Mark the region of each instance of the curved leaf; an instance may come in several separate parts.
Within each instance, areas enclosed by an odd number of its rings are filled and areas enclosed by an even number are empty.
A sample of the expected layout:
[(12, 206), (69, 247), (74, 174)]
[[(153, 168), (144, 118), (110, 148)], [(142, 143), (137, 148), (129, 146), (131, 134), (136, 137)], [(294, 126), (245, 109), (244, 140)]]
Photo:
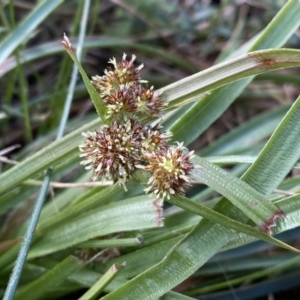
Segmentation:
[(115, 264), (111, 266), (109, 270), (99, 278), (99, 280), (87, 291), (77, 300), (92, 300), (96, 298), (111, 281), (122, 271), (126, 264), (124, 263), (122, 264)]
[(234, 59), (224, 62), (178, 81), (163, 88), (160, 91), (162, 99), (174, 105), (189, 97), (197, 96), (201, 93), (218, 88), (224, 85), (241, 79), (250, 76), (283, 68), (294, 67), (300, 65), (300, 51), (292, 49), (268, 49), (248, 53)]
[(64, 41), (61, 42), (64, 46), (67, 52), (77, 67), (81, 75), (87, 90), (89, 94), (97, 112), (102, 121), (104, 122), (105, 118), (105, 107), (99, 93), (95, 88), (86, 74), (79, 60), (77, 59), (76, 54), (69, 40), (65, 34), (64, 37)]
[[(300, 156), (300, 141), (299, 137), (300, 127), (300, 97), (299, 97), (285, 116), (272, 136), (261, 152), (258, 158), (245, 174), (243, 178), (253, 186), (255, 182), (260, 182), (259, 186), (256, 185), (256, 189), (262, 193), (266, 194), (270, 189), (272, 190), (278, 186), (284, 176), (288, 173)], [(286, 145), (291, 145), (287, 149)], [(270, 165), (271, 160), (274, 162)], [(266, 164), (268, 164), (268, 168), (266, 168)], [(272, 173), (272, 176), (268, 175)]]
[(40, 23), (57, 7), (64, 1), (62, 0), (54, 0), (50, 1), (42, 1), (18, 26), (14, 31), (5, 38), (4, 38), (0, 44), (0, 66), (4, 62), (7, 57), (23, 42), (24, 42)]
[(18, 300), (25, 299), (30, 299), (34, 300), (37, 299), (41, 299), (46, 294), (48, 289), (49, 290), (56, 286), (62, 284), (67, 277), (74, 273), (83, 267), (84, 265), (79, 259), (72, 256), (69, 256), (57, 265), (42, 276), (37, 279), (19, 290), (18, 290), (14, 299)]
[[(29, 258), (40, 256), (73, 246), (98, 236), (103, 236), (111, 233), (158, 227), (162, 226), (162, 210), (158, 201), (154, 197), (140, 196), (134, 198), (95, 208), (74, 218), (68, 222), (51, 227), (48, 231), (44, 232), (40, 238), (33, 245), (28, 255)], [(37, 234), (41, 234), (38, 230)]]
[(193, 160), (196, 166), (192, 173), (193, 178), (197, 181), (203, 182), (225, 197), (237, 207), (249, 218), (264, 231), (270, 233), (270, 226), (275, 226), (274, 219), (285, 216), (282, 212), (262, 194), (243, 181), (234, 176), (228, 172), (200, 157), (196, 156)]

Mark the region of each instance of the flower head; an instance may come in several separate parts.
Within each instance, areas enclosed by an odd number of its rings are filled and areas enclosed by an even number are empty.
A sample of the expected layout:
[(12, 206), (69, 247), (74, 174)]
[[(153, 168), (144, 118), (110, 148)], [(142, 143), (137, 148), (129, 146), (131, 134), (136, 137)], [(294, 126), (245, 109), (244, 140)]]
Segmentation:
[(122, 86), (122, 87), (116, 90), (104, 98), (103, 99), (106, 105), (106, 118), (110, 120), (112, 119), (127, 120), (127, 118), (131, 113), (132, 112), (136, 111), (136, 107), (134, 99), (134, 94), (131, 89), (125, 86)]
[(159, 133), (159, 125), (153, 126), (149, 125), (145, 125), (133, 119), (129, 119), (125, 124), (121, 124), (115, 120), (110, 126), (105, 125), (97, 131), (82, 134), (88, 139), (79, 147), (82, 153), (80, 156), (86, 159), (80, 163), (86, 166), (86, 169), (93, 169), (93, 174), (92, 179), (95, 180), (99, 177), (103, 179), (112, 180), (119, 183), (124, 186), (126, 181), (133, 173), (136, 167), (144, 164), (144, 153), (150, 150), (159, 151), (167, 148), (167, 142), (171, 133)]
[(139, 85), (132, 87), (125, 85), (121, 85), (120, 87), (104, 97), (103, 100), (106, 105), (106, 118), (110, 120), (112, 119), (127, 120), (131, 116), (135, 115), (148, 116), (155, 117), (160, 116), (162, 108), (167, 104), (162, 102), (157, 91), (154, 91), (153, 88), (147, 89)]
[(81, 163), (93, 171), (93, 180), (100, 178), (120, 183), (126, 189), (125, 183), (133, 174), (137, 168), (142, 168), (150, 172), (151, 176), (148, 183), (149, 187), (144, 191), (167, 197), (177, 194), (184, 195), (184, 188), (190, 185), (189, 175), (193, 167), (191, 160), (193, 152), (187, 152), (183, 145), (169, 146), (168, 141), (172, 135), (170, 131), (160, 132), (161, 127), (159, 124), (154, 126), (137, 121), (137, 117), (144, 121), (144, 117), (160, 117), (163, 109), (167, 103), (160, 98), (160, 93), (152, 87), (148, 88), (142, 85), (145, 81), (141, 80), (140, 71), (143, 65), (134, 68), (135, 54), (130, 60), (126, 60), (126, 53), (118, 64), (115, 57), (108, 62), (114, 66), (106, 69), (103, 76), (92, 76), (92, 83), (99, 92), (105, 107), (105, 117), (103, 121), (108, 124), (101, 127), (98, 131), (85, 133), (86, 141), (80, 146), (81, 156), (86, 158)]
[(155, 194), (160, 195), (164, 197), (170, 198), (170, 196), (175, 194), (184, 195), (184, 187), (190, 186), (190, 180), (189, 178), (190, 172), (194, 167), (191, 161), (193, 155), (193, 151), (191, 152), (184, 153), (185, 148), (182, 144), (178, 144), (176, 147), (172, 147), (166, 148), (160, 151), (154, 151), (145, 155), (149, 164), (144, 168), (152, 173), (152, 176), (150, 178), (148, 183), (150, 186), (144, 190), (147, 192), (151, 191)]
[(160, 130), (158, 130), (162, 127), (158, 124), (154, 126), (150, 125), (145, 125), (142, 130), (139, 134), (140, 137), (141, 155), (145, 159), (147, 159), (147, 153), (155, 151), (161, 151), (166, 149), (170, 146), (166, 145), (171, 136), (172, 138), (172, 134), (170, 131), (164, 132), (160, 132)]
[(135, 89), (135, 96), (136, 112), (143, 115), (156, 117), (160, 116), (162, 109), (167, 103), (162, 101), (159, 96), (159, 92), (154, 90), (153, 86), (149, 89), (140, 86)]
[(109, 68), (104, 71), (104, 76), (96, 76), (92, 77), (92, 83), (99, 92), (102, 97), (109, 95), (115, 91), (121, 86), (130, 86), (138, 84), (145, 81), (141, 80), (140, 71), (143, 67), (143, 64), (135, 68), (134, 63), (136, 56), (133, 54), (131, 60), (127, 61), (126, 58), (126, 54), (123, 54), (122, 61), (119, 63), (117, 63), (115, 58), (108, 61), (113, 65), (114, 69)]
[(93, 169), (93, 175), (92, 179), (96, 180), (98, 177), (120, 183), (124, 185), (126, 181), (132, 174), (135, 169), (135, 165), (139, 162), (139, 148), (137, 142), (131, 133), (141, 126), (134, 120), (129, 120), (124, 124), (120, 124), (116, 121), (110, 126), (105, 125), (98, 131), (92, 133), (90, 132), (83, 134), (87, 139), (79, 148), (82, 153), (81, 156), (87, 158), (81, 162), (88, 169)]

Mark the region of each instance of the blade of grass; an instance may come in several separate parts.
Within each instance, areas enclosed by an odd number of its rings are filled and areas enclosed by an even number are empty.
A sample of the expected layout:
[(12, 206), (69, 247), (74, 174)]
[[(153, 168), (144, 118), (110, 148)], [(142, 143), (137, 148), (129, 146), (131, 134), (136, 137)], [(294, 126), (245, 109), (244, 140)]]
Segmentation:
[(35, 8), (21, 23), (19, 23), (18, 27), (2, 40), (0, 44), (0, 66), (4, 62), (7, 57), (12, 54), (13, 51), (22, 43), (23, 43), (42, 21), (55, 9), (64, 1), (62, 0), (54, 0), (50, 1), (43, 1), (37, 6)]
[(241, 223), (227, 217), (205, 206), (191, 200), (185, 197), (177, 196), (172, 198), (167, 201), (188, 211), (197, 214), (205, 218), (213, 221), (223, 225), (232, 229), (238, 232), (242, 232), (244, 233), (277, 245), (278, 246), (288, 249), (295, 252), (300, 253), (300, 251), (286, 244), (281, 242), (258, 230), (250, 226)]
[(118, 196), (123, 193), (123, 189), (118, 185), (114, 185), (114, 186), (103, 189), (95, 188), (85, 194), (87, 195), (82, 195), (84, 201), (79, 202), (67, 207), (66, 209), (55, 215), (45, 220), (40, 220), (42, 221), (38, 226), (38, 230), (42, 231), (52, 227), (52, 226), (57, 225), (61, 223), (65, 223), (71, 220), (78, 215), (109, 203)]
[(284, 217), (284, 213), (279, 210), (273, 203), (266, 199), (266, 197), (251, 186), (217, 166), (198, 156), (197, 156), (192, 160), (196, 166), (191, 175), (192, 175), (193, 179), (197, 181), (202, 182), (212, 188), (232, 202), (232, 204), (236, 206), (262, 230), (270, 235), (271, 233), (270, 227), (275, 225), (275, 219)]
[[(300, 196), (298, 193), (297, 195), (289, 197), (279, 201), (274, 202), (280, 209), (286, 213), (286, 217), (282, 220), (278, 220), (277, 225), (273, 230), (275, 234), (294, 228), (299, 226), (300, 212), (300, 203), (299, 205)], [(238, 233), (233, 237), (231, 239), (223, 248), (223, 250), (227, 250), (255, 241), (254, 237), (247, 236), (242, 233)]]
[[(149, 54), (154, 57), (159, 57), (163, 60), (171, 63), (180, 68), (182, 68), (191, 72), (195, 72), (195, 68), (193, 65), (192, 67), (185, 61), (160, 48), (156, 45), (155, 47), (148, 45), (142, 44), (138, 41), (136, 42), (130, 39), (115, 38), (104, 36), (99, 37), (87, 37), (84, 46), (83, 44), (84, 49), (97, 48), (120, 48), (124, 49), (125, 48), (137, 50), (143, 53)], [(64, 51), (59, 41), (49, 42), (20, 52), (21, 58), (21, 63), (28, 63), (46, 56), (50, 56)], [(5, 61), (2, 69), (0, 69), (0, 78), (8, 72), (16, 67), (16, 61), (14, 57), (11, 57)], [(74, 38), (70, 38), (71, 44), (76, 48), (79, 42)]]
[[(68, 86), (68, 81), (71, 75), (73, 64), (72, 60), (70, 60), (68, 55), (64, 55), (60, 63), (59, 69), (56, 81), (52, 91), (53, 94), (57, 94)], [(53, 117), (50, 122), (45, 122), (44, 128), (56, 128), (59, 123), (63, 109), (65, 98), (65, 94), (60, 97), (51, 97), (49, 100), (49, 110), (53, 113)], [(81, 19), (83, 8), (84, 1), (79, 1), (74, 17), (70, 23), (72, 23), (68, 30), (70, 36), (76, 36), (79, 29), (81, 25)]]
[(84, 265), (79, 259), (71, 256), (69, 256), (52, 269), (34, 281), (28, 284), (24, 287), (19, 290), (16, 295), (15, 300), (28, 299), (33, 299), (31, 300), (39, 299), (43, 298), (47, 292), (47, 290), (51, 289), (63, 283), (66, 278), (77, 271), (81, 269)]
[(96, 90), (92, 84), (91, 81), (86, 74), (75, 53), (69, 40), (65, 34), (64, 37), (64, 41), (62, 42), (67, 52), (70, 56), (74, 63), (77, 67), (81, 75), (85, 85), (93, 103), (98, 114), (101, 120), (104, 121), (105, 119), (105, 107), (100, 95)]
[(20, 88), (20, 98), (21, 100), (23, 113), (22, 116), (24, 120), (25, 138), (28, 143), (32, 141), (32, 133), (31, 126), (29, 109), (28, 102), (28, 90), (26, 78), (22, 65), (21, 66), (19, 53), (18, 49), (16, 55), (18, 64), (17, 67), (17, 71), (19, 80)]
[[(299, 157), (299, 151), (300, 143), (298, 133), (300, 130), (300, 125), (298, 121), (300, 118), (300, 96), (298, 98), (283, 119), (270, 139), (261, 152), (258, 158), (254, 163), (247, 171), (243, 177), (250, 185), (255, 186), (258, 191), (265, 194), (271, 189), (272, 190), (278, 186), (284, 176), (286, 175), (287, 171), (291, 169)], [(276, 162), (266, 168), (266, 164), (269, 164), (271, 157)], [(292, 145), (287, 149), (285, 145)], [(257, 182), (261, 183), (259, 185), (253, 184)], [(272, 173), (272, 177), (268, 175)]]
[(160, 242), (154, 244), (149, 246), (121, 256), (116, 258), (111, 259), (110, 261), (106, 262), (103, 268), (105, 271), (113, 264), (119, 264), (126, 261), (126, 268), (122, 272), (118, 278), (130, 279), (143, 272), (157, 263), (165, 257), (169, 250), (171, 248), (179, 241), (182, 239), (183, 235), (179, 235), (179, 236)]
[(178, 81), (165, 87), (160, 89), (161, 97), (165, 102), (171, 102), (170, 105), (175, 105), (189, 97), (193, 97), (210, 90), (220, 87), (224, 85), (241, 79), (242, 78), (282, 68), (298, 66), (300, 53), (296, 50), (288, 49), (269, 49), (251, 52), (250, 52), (236, 58), (214, 66)]
[(113, 264), (109, 270), (103, 275), (102, 275), (96, 283), (86, 292), (77, 300), (92, 300), (96, 298), (103, 290), (122, 270), (125, 266), (126, 264), (124, 263), (122, 264)]
[(35, 229), (38, 219), (43, 203), (46, 196), (51, 175), (52, 171), (50, 168), (47, 172), (45, 179), (38, 198), (34, 207), (29, 225), (28, 225), (24, 239), (20, 249), (18, 244), (13, 247), (13, 256), (10, 258), (14, 259), (19, 249), (19, 253), (16, 261), (5, 292), (3, 300), (13, 300), (18, 284), (22, 271), (27, 255)]
[(161, 227), (163, 225), (161, 203), (154, 197), (148, 197), (144, 195), (99, 207), (81, 214), (74, 218), (68, 222), (53, 226), (44, 232), (37, 231), (37, 239), (28, 255), (29, 259), (58, 251), (78, 244), (98, 236), (104, 236), (108, 234), (125, 231), (140, 230), (140, 229)]

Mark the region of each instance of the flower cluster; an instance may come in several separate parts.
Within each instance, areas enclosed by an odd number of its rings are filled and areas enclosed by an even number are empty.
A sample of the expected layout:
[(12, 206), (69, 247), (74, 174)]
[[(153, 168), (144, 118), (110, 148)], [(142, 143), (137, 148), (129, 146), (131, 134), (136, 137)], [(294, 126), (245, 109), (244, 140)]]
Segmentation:
[(148, 88), (141, 85), (147, 81), (141, 80), (140, 71), (143, 67), (143, 64), (136, 68), (134, 66), (134, 62), (137, 57), (133, 55), (130, 61), (126, 61), (126, 54), (124, 54), (120, 63), (117, 63), (115, 57), (109, 61), (114, 67), (104, 71), (104, 76), (97, 76), (92, 77), (92, 83), (99, 92), (106, 106), (106, 118), (109, 120), (121, 119), (125, 120), (129, 117), (137, 116), (141, 115), (146, 116), (158, 117), (165, 103), (161, 101), (157, 92), (152, 87)]
[(181, 143), (169, 147), (168, 142), (171, 136), (171, 132), (161, 132), (161, 125), (150, 125), (139, 121), (139, 117), (148, 116), (160, 116), (165, 103), (160, 99), (159, 94), (153, 87), (147, 88), (142, 85), (145, 81), (141, 80), (140, 71), (143, 66), (134, 67), (135, 55), (128, 62), (124, 53), (121, 63), (117, 63), (114, 58), (109, 61), (114, 67), (104, 71), (104, 76), (92, 76), (92, 83), (100, 94), (106, 107), (106, 119), (108, 124), (102, 126), (98, 131), (83, 133), (86, 140), (79, 148), (85, 160), (81, 162), (87, 169), (91, 169), (93, 173), (92, 179), (113, 180), (114, 183), (120, 183), (126, 190), (126, 182), (139, 167), (151, 173), (145, 193), (151, 192), (163, 197), (169, 197), (176, 194), (184, 195), (184, 188), (190, 185), (189, 175), (193, 167), (191, 160), (194, 152), (189, 152)]
[(151, 151), (163, 151), (167, 146), (167, 142), (172, 133), (162, 133), (158, 131), (158, 126), (144, 125), (136, 120), (130, 119), (124, 125), (115, 120), (110, 126), (106, 125), (102, 126), (99, 131), (83, 133), (87, 140), (79, 148), (82, 153), (80, 156), (86, 159), (80, 163), (86, 166), (86, 169), (92, 169), (93, 173), (92, 179), (95, 180), (99, 177), (108, 180), (112, 180), (125, 186), (126, 181), (133, 173), (137, 166), (142, 166), (144, 159), (144, 153)]
[(144, 191), (147, 192), (151, 191), (155, 194), (162, 194), (163, 197), (168, 197), (175, 194), (184, 195), (184, 187), (190, 186), (189, 172), (193, 169), (193, 165), (190, 160), (192, 158), (193, 152), (189, 152), (185, 154), (183, 151), (187, 149), (181, 144), (179, 142), (177, 147), (173, 147), (165, 148), (161, 150), (156, 152), (146, 153), (146, 158), (148, 163), (145, 169), (153, 174), (147, 183), (151, 185)]

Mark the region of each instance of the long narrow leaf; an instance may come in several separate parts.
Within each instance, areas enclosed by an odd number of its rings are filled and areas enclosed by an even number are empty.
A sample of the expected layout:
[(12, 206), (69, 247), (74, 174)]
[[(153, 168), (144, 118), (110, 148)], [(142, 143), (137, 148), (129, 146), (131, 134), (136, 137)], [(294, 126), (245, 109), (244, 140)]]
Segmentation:
[(269, 50), (264, 50), (248, 53), (237, 58), (217, 65), (176, 82), (160, 89), (162, 99), (168, 102), (180, 103), (184, 99), (187, 97), (192, 97), (213, 89), (218, 88), (224, 85), (241, 79), (253, 75), (278, 69), (289, 67), (294, 67), (299, 65), (300, 55), (300, 51), (291, 49), (267, 49)]
[[(270, 189), (276, 188), (298, 159), (300, 154), (300, 141), (299, 137), (300, 127), (300, 97), (299, 97), (288, 112), (260, 154), (259, 157), (244, 175), (244, 179), (262, 193), (267, 194)], [(261, 183), (257, 186), (256, 182)], [(267, 164), (269, 168), (265, 168)], [(273, 160), (272, 164), (269, 163)], [(268, 175), (272, 173), (272, 176)]]
[(124, 192), (119, 185), (114, 185), (114, 186), (106, 188), (100, 191), (96, 188), (92, 194), (88, 194), (84, 201), (75, 204), (68, 207), (60, 213), (45, 221), (38, 225), (38, 230), (45, 230), (51, 227), (56, 226), (61, 223), (66, 222), (81, 214), (108, 203), (117, 196)]
[(62, 249), (73, 246), (98, 236), (103, 236), (111, 233), (159, 227), (163, 225), (162, 220), (162, 210), (158, 201), (155, 197), (141, 196), (99, 207), (82, 214), (76, 217), (70, 221), (51, 228), (42, 235), (33, 246), (27, 258), (31, 258), (55, 252)]
[(282, 212), (262, 194), (243, 181), (239, 179), (215, 165), (200, 157), (196, 156), (193, 160), (196, 165), (197, 165), (192, 174), (195, 180), (202, 182), (206, 184), (225, 197), (237, 207), (264, 231), (270, 234), (270, 227), (275, 225), (274, 219), (285, 216), (283, 212)]
[(18, 26), (15, 30), (4, 39), (0, 44), (0, 66), (4, 62), (7, 57), (23, 42), (24, 42), (40, 23), (57, 7), (64, 1), (62, 0), (53, 0), (51, 1), (42, 1)]
[(38, 299), (42, 299), (47, 293), (47, 291), (62, 283), (66, 278), (80, 269), (84, 266), (82, 262), (75, 257), (69, 256), (52, 269), (42, 276), (19, 290), (16, 295), (14, 299), (18, 300), (25, 299), (31, 299), (33, 300)]
[(76, 55), (75, 51), (74, 51), (70, 42), (66, 35), (64, 37), (64, 41), (62, 42), (67, 52), (70, 56), (73, 61), (78, 68), (91, 99), (101, 120), (104, 121), (105, 119), (105, 108), (102, 100), (99, 93), (96, 90), (92, 84), (91, 81), (86, 74), (81, 64), (77, 58)]
[[(84, 49), (115, 48), (127, 48), (137, 50), (145, 53), (150, 54), (155, 57), (159, 57), (166, 61), (184, 69), (195, 72), (195, 68), (188, 63), (184, 60), (173, 55), (163, 49), (159, 48), (158, 49), (158, 45), (153, 46), (144, 44), (138, 42), (133, 42), (133, 40), (124, 38), (118, 38), (109, 36), (104, 36), (98, 37), (86, 37), (85, 42), (83, 46)], [(48, 56), (54, 55), (65, 51), (61, 45), (60, 41), (54, 41), (35, 46), (20, 52), (21, 59), (20, 60), (21, 63), (26, 63), (34, 61), (43, 57)], [(11, 57), (4, 62), (2, 70), (0, 68), (0, 78), (8, 72), (15, 68), (17, 65), (17, 60), (13, 57)], [(70, 38), (72, 45), (76, 48), (78, 43), (77, 38)]]
[(100, 278), (90, 289), (81, 296), (78, 300), (91, 300), (95, 299), (110, 282), (116, 277), (125, 266), (126, 264), (124, 263), (122, 264), (116, 264), (112, 265), (110, 269), (102, 276)]

